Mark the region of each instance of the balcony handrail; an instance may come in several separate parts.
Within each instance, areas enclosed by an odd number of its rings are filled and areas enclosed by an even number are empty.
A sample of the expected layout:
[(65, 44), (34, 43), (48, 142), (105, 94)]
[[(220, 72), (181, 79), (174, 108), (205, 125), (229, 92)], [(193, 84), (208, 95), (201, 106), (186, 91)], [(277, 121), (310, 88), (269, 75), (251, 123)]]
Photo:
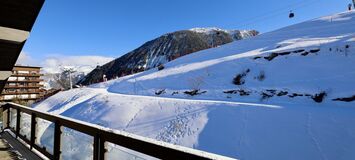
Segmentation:
[(24, 88), (29, 87), (33, 88), (31, 87), (41, 87), (45, 86), (41, 84), (31, 85), (19, 85), (17, 84), (13, 85), (5, 84), (5, 86), (3, 87), (9, 88), (13, 87), (14, 88), (18, 88), (19, 87)]
[(32, 77), (32, 76), (36, 77), (40, 76), (44, 76), (44, 74), (40, 73), (14, 73), (10, 76), (16, 76), (14, 77), (19, 76)]
[[(4, 125), (6, 125), (5, 129), (10, 129), (19, 137), (29, 144), (30, 148), (34, 148), (50, 159), (59, 160), (60, 158), (61, 139), (62, 127), (66, 127), (88, 135), (94, 137), (93, 150), (93, 160), (104, 160), (106, 151), (105, 146), (106, 141), (147, 155), (161, 159), (191, 159), (195, 160), (202, 159), (233, 159), (231, 158), (222, 156), (202, 151), (163, 142), (159, 142), (152, 139), (132, 134), (122, 131), (114, 130), (97, 125), (66, 117), (63, 116), (41, 111), (35, 109), (9, 102), (2, 105), (4, 115), (3, 118)], [(40, 118), (54, 123), (54, 141), (53, 154), (50, 153), (36, 144), (35, 145), (36, 118)], [(31, 115), (31, 139), (29, 140), (24, 136), (19, 133), (20, 128), (19, 128), (21, 116), (20, 112)], [(16, 128), (13, 130), (10, 126), (10, 108), (17, 110), (16, 119), (17, 119)]]
[(37, 78), (35, 79), (13, 79), (6, 81), (9, 82), (16, 82), (14, 83), (19, 82), (39, 82), (44, 80), (42, 79)]
[(19, 91), (15, 90), (17, 91), (13, 91), (3, 90), (1, 94), (39, 94), (41, 91), (37, 89), (38, 90), (32, 91), (34, 90), (30, 91), (32, 90)]

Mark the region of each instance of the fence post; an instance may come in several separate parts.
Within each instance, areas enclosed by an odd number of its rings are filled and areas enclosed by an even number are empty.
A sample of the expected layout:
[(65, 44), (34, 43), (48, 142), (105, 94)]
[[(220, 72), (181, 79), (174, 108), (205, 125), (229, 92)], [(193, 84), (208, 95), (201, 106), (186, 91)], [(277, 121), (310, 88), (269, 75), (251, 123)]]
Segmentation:
[(62, 129), (61, 125), (59, 121), (55, 121), (54, 136), (54, 143), (53, 154), (54, 160), (60, 160), (61, 150), (61, 137)]
[(105, 148), (105, 141), (103, 137), (100, 137), (99, 142), (99, 160), (104, 160), (105, 158), (106, 149)]
[(20, 113), (20, 109), (16, 109), (17, 112), (16, 117), (16, 139), (18, 137), (20, 130), (20, 120), (21, 114)]
[(30, 144), (31, 142), (30, 147), (31, 151), (35, 143), (36, 135), (35, 136), (36, 132), (35, 133), (36, 129), (36, 122), (37, 124), (36, 119), (36, 115), (37, 114), (33, 113), (31, 115), (31, 135)]
[(7, 104), (4, 104), (0, 106), (0, 107), (2, 111), (1, 113), (2, 117), (1, 122), (2, 120), (2, 127), (1, 132), (3, 132), (7, 127), (8, 129), (9, 124), (8, 126), (8, 116), (7, 111), (9, 110), (9, 106), (8, 108)]
[(10, 113), (11, 115), (10, 110), (10, 104), (6, 104), (7, 108), (6, 106), (7, 110), (7, 120), (6, 124), (7, 122), (7, 127), (5, 128), (10, 128)]
[(99, 160), (99, 150), (100, 144), (99, 146), (100, 142), (99, 144), (100, 139), (100, 135), (98, 134), (97, 133), (94, 137), (93, 152), (93, 160)]
[(4, 106), (0, 104), (0, 108), (1, 114), (0, 112), (1, 116), (1, 120), (0, 120), (2, 123), (1, 130), (0, 128), (0, 133), (2, 133), (5, 127), (5, 117), (3, 116), (5, 116), (4, 112), (5, 114), (4, 110), (5, 112)]

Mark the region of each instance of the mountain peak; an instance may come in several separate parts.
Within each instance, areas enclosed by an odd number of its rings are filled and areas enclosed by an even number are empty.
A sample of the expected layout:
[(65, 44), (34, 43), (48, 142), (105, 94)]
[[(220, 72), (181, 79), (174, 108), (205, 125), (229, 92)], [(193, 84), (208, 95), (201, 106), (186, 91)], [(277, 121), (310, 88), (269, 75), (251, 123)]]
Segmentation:
[(214, 27), (210, 27), (202, 28), (198, 27), (196, 28), (192, 28), (188, 30), (199, 33), (202, 33), (211, 34), (218, 31), (227, 32), (229, 32), (229, 30), (225, 30), (220, 28)]
[(196, 33), (200, 33), (208, 35), (212, 35), (223, 32), (224, 33), (229, 34), (233, 39), (234, 40), (238, 40), (252, 37), (259, 34), (259, 32), (254, 30), (229, 30), (223, 29), (216, 27), (208, 27), (202, 28), (196, 27), (198, 28), (192, 28), (188, 30)]

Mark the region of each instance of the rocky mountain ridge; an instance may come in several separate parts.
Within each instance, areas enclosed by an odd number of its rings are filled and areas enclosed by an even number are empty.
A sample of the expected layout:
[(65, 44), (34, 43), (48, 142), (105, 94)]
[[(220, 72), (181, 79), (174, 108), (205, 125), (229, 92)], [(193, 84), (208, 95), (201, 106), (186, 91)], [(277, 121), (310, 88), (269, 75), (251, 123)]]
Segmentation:
[(258, 35), (260, 32), (253, 30), (225, 30), (217, 28), (195, 28), (188, 30), (183, 30), (165, 34), (153, 40), (147, 42), (138, 48), (106, 64), (96, 68), (77, 83), (83, 85), (89, 85), (95, 83), (102, 82), (104, 74), (108, 79), (112, 79), (136, 73), (156, 67), (160, 65), (191, 53), (210, 48), (217, 47), (224, 44), (243, 39)]

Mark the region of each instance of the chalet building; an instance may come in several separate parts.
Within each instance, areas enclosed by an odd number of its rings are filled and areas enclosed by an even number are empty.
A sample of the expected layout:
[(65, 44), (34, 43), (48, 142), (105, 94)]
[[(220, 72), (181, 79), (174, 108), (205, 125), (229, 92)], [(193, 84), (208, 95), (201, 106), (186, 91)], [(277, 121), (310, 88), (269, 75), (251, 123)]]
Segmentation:
[(12, 71), (12, 75), (8, 78), (8, 80), (5, 85), (0, 97), (0, 101), (20, 101), (28, 103), (32, 103), (42, 98), (43, 96), (43, 84), (43, 80), (39, 77), (43, 76), (40, 72), (41, 67), (25, 66), (15, 66)]

